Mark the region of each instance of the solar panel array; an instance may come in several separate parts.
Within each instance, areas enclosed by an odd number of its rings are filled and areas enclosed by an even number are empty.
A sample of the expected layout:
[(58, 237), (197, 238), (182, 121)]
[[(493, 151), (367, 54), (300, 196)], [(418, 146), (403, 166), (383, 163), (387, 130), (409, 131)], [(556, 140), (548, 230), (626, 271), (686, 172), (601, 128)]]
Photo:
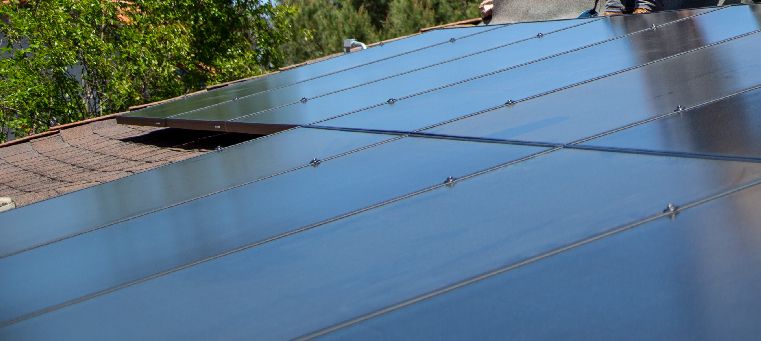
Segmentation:
[(761, 66), (761, 6), (747, 5), (626, 16), (438, 30), (130, 113), (118, 119), (122, 123), (254, 133), (276, 133), (218, 151), (0, 214), (0, 338), (5, 339), (234, 339), (303, 339), (646, 338), (751, 338), (761, 332), (761, 292), (757, 288), (761, 275)]

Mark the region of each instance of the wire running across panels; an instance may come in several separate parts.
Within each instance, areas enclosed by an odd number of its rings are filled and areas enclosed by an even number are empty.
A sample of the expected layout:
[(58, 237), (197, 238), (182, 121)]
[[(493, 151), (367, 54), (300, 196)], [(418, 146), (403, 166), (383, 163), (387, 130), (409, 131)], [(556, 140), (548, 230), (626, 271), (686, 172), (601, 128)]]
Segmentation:
[(120, 123), (160, 126), (165, 126), (161, 119), (210, 106), (222, 104), (232, 101), (236, 98), (241, 98), (263, 92), (303, 82), (337, 74), (346, 77), (342, 75), (355, 69), (396, 58), (441, 45), (449, 44), (452, 39), (456, 40), (466, 38), (496, 29), (504, 28), (509, 25), (500, 25), (456, 29), (440, 29), (409, 37), (368, 49), (363, 51), (344, 55), (339, 58), (332, 58), (312, 64), (287, 70), (246, 81), (163, 104), (146, 108), (119, 117)]
[[(264, 339), (289, 339), (340, 323), (580, 240), (660, 214), (669, 202), (679, 206), (721, 193), (761, 177), (761, 164), (577, 150), (558, 150), (485, 173), (432, 188), (424, 192), (294, 234), (217, 257), (35, 316), (0, 328), (0, 336), (11, 339), (59, 337), (66, 338), (164, 338), (190, 333), (199, 338), (229, 338), (252, 334)], [(123, 252), (124, 257), (108, 258), (112, 264), (132, 264), (133, 269), (150, 267), (164, 249), (154, 239), (142, 234), (139, 252)], [(248, 218), (220, 222), (183, 216), (198, 214), (188, 206), (188, 211), (179, 213), (167, 222), (211, 238), (210, 233), (201, 233), (202, 226), (234, 226), (214, 233), (223, 236)], [(245, 200), (220, 200), (224, 205), (241, 207), (219, 212), (225, 214), (235, 211), (238, 216), (259, 205)], [(92, 261), (75, 261), (83, 267), (92, 266)], [(332, 166), (328, 162), (311, 170)], [(122, 240), (120, 249), (132, 245)], [(161, 225), (144, 224), (156, 230)], [(114, 327), (138, 325), (144, 328)], [(360, 190), (358, 196), (372, 193)], [(154, 252), (145, 259), (142, 253)]]
[(761, 296), (758, 287), (761, 277), (761, 232), (758, 228), (761, 215), (758, 205), (761, 200), (761, 186), (757, 185), (698, 206), (620, 232), (483, 279), (399, 308), (325, 335), (318, 340), (346, 340), (433, 339), (439, 340), (498, 339), (754, 339), (761, 331), (758, 321)]

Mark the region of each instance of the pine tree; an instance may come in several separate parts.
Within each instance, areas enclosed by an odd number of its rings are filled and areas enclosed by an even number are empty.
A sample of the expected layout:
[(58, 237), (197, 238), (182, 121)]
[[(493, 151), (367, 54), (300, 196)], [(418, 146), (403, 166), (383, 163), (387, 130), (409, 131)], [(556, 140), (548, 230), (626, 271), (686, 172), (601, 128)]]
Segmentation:
[(286, 52), (286, 64), (293, 64), (343, 51), (343, 40), (351, 38), (367, 44), (416, 33), (423, 28), (479, 17), (478, 0), (351, 0), (286, 0), (286, 4), (298, 7), (298, 14), (291, 18), (290, 24), (293, 36), (302, 37), (297, 40), (287, 42), (283, 47)]

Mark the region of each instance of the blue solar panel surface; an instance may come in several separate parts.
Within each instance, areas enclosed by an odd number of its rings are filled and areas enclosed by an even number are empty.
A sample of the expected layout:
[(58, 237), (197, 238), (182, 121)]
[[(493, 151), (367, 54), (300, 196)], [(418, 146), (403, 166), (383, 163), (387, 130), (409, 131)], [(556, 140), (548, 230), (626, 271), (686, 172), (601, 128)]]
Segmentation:
[(760, 271), (761, 119), (761, 5), (744, 5), (626, 16), (437, 30), (133, 112), (120, 119), (124, 123), (243, 132), (280, 132), (205, 155), (0, 214), (0, 339), (354, 339), (655, 338), (754, 338), (761, 316)]
[(609, 237), (580, 246), (564, 253), (538, 260), (533, 264), (494, 274), (470, 285), (448, 288), (430, 299), (406, 305), (379, 317), (368, 319), (320, 338), (327, 340), (382, 339), (408, 340), (517, 339), (525, 338), (586, 340), (634, 337), (648, 339), (754, 339), (761, 331), (758, 321), (758, 307), (761, 303), (759, 288), (761, 261), (761, 233), (758, 223), (761, 217), (757, 202), (761, 202), (761, 187), (756, 186), (683, 211), (675, 217), (666, 216), (647, 223), (618, 231)]

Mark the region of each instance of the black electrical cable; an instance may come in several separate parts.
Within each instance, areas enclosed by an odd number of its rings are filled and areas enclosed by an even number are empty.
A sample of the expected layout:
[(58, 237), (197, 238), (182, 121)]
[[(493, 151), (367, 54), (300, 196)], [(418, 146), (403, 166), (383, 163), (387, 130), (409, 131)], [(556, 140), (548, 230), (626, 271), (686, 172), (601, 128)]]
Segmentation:
[(595, 0), (595, 3), (593, 8), (582, 13), (579, 17), (580, 18), (591, 18), (596, 17), (598, 16), (598, 12), (596, 11), (597, 5), (598, 7), (599, 0)]

